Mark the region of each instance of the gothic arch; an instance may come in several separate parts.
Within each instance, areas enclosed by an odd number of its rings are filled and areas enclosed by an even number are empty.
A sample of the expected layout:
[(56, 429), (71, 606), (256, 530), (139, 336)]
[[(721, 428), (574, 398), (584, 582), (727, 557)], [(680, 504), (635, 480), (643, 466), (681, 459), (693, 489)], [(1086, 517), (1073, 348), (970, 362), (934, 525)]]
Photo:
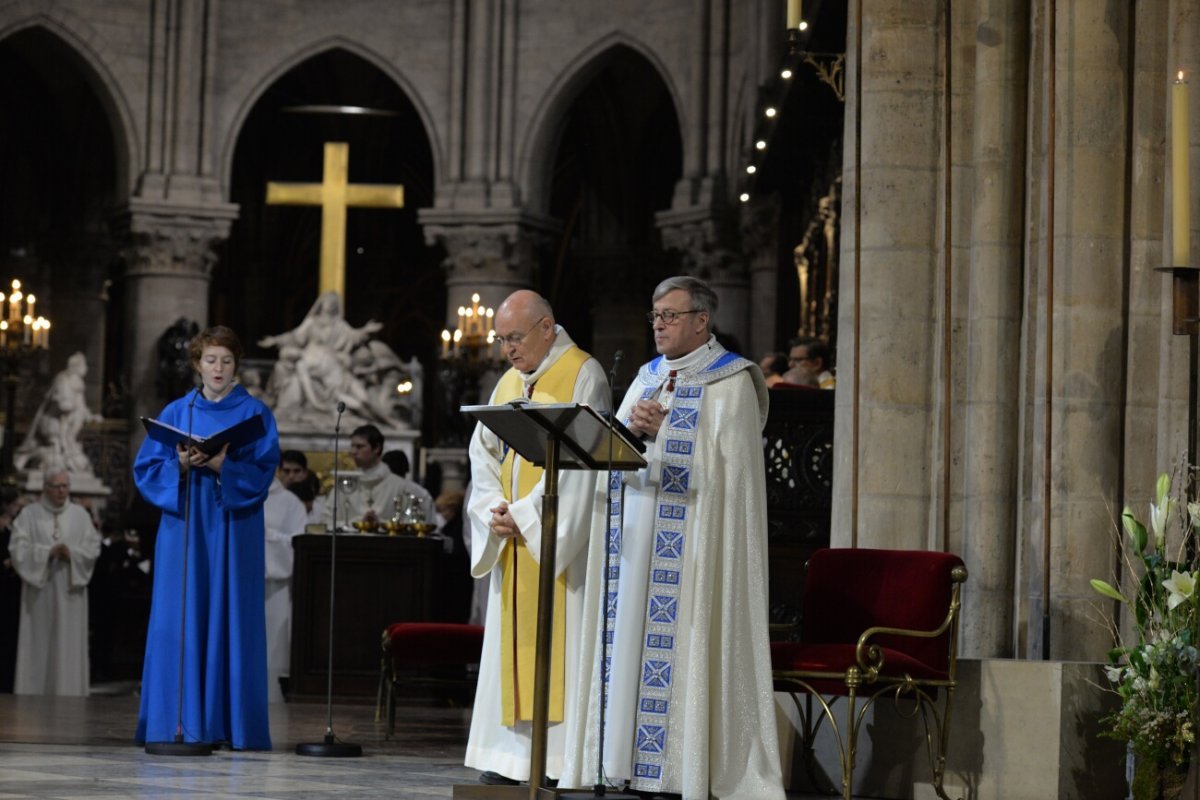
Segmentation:
[(438, 178), (437, 173), (442, 162), (442, 144), (437, 136), (437, 130), (428, 107), (414, 84), (388, 60), (360, 43), (338, 36), (332, 36), (309, 44), (299, 49), (261, 77), (240, 104), (226, 132), (218, 169), (223, 193), (228, 198), (231, 182), (234, 155), (239, 137), (250, 114), (264, 94), (278, 81), (299, 65), (310, 59), (335, 50), (342, 50), (362, 59), (376, 68), (396, 84), (412, 104), (420, 119), (433, 154), (434, 180), (436, 186)]
[(40, 28), (58, 39), (80, 59), (79, 70), (93, 90), (109, 121), (113, 133), (116, 180), (115, 193), (118, 199), (127, 199), (136, 180), (139, 166), (134, 155), (141, 151), (137, 139), (137, 130), (129, 104), (119, 82), (108, 67), (115, 59), (110, 49), (104, 45), (104, 38), (83, 20), (57, 6), (48, 11), (41, 10), (33, 11), (33, 3), (18, 3), (17, 7), (24, 6), (31, 8), (29, 14), (14, 21), (0, 24), (0, 42), (25, 30)]
[[(573, 59), (549, 88), (528, 123), (519, 152), (517, 176), (526, 193), (528, 208), (539, 213), (545, 213), (549, 206), (550, 194), (549, 170), (552, 165), (551, 161), (537, 155), (555, 152), (556, 141), (562, 133), (565, 117), (572, 104), (595, 76), (624, 48), (646, 61), (663, 82), (672, 101), (678, 121), (683, 121), (682, 104), (678, 90), (666, 66), (652, 49), (622, 31), (614, 31), (599, 39)], [(681, 123), (679, 133), (682, 141), (684, 133)]]

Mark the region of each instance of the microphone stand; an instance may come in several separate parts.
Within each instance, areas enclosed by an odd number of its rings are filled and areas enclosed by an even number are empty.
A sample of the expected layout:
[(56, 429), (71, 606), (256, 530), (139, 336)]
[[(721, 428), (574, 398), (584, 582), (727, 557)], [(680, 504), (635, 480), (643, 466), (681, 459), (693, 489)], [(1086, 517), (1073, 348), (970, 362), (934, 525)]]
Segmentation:
[(337, 515), (340, 477), (338, 464), (339, 450), (340, 421), (346, 406), (344, 402), (338, 402), (334, 434), (333, 468), (334, 472), (332, 524), (330, 562), (330, 589), (327, 675), (327, 726), (323, 741), (296, 744), (295, 751), (297, 755), (321, 757), (360, 757), (363, 751), (360, 745), (337, 740), (333, 732), (332, 723), (332, 682), (333, 672), (334, 632), (336, 542), (338, 534)]
[[(606, 722), (607, 690), (607, 677), (605, 673), (609, 629), (608, 618), (608, 585), (611, 563), (611, 533), (613, 498), (613, 439), (615, 432), (616, 407), (608, 414), (608, 441), (606, 491), (606, 509), (604, 543), (604, 565), (600, 601), (600, 608), (603, 621), (603, 630), (598, 657), (600, 696), (598, 720), (599, 728), (596, 778), (591, 794), (575, 792), (560, 795), (560, 800), (583, 800), (594, 797), (607, 797), (611, 800), (638, 800), (638, 796), (619, 792), (609, 794), (604, 772), (604, 745)], [(613, 363), (608, 376), (611, 391), (614, 387), (617, 369), (624, 352), (618, 349), (613, 355)]]
[[(188, 542), (190, 535), (190, 490), (193, 477), (190, 462), (184, 465), (185, 484), (181, 597), (181, 617), (179, 639), (179, 667), (177, 697), (177, 729), (173, 740), (168, 742), (146, 742), (144, 750), (149, 755), (192, 756), (212, 755), (214, 749), (213, 744), (199, 741), (189, 742), (184, 740), (182, 723), (187, 604), (188, 562)], [(192, 440), (193, 410), (199, 389), (193, 389), (192, 397), (188, 405), (188, 420), (187, 439), (189, 448)]]

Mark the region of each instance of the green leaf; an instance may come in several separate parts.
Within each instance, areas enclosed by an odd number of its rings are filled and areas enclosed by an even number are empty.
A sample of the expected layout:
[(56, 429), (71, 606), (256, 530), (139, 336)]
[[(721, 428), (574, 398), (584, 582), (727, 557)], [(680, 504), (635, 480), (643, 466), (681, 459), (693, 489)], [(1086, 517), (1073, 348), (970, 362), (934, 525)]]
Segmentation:
[(1091, 579), (1090, 583), (1093, 589), (1099, 593), (1111, 599), (1126, 603), (1130, 602), (1123, 595), (1107, 582), (1097, 579)]
[(1170, 489), (1170, 477), (1168, 473), (1162, 473), (1158, 479), (1156, 487), (1156, 505), (1162, 505), (1163, 501)]
[(1133, 542), (1137, 552), (1139, 555), (1144, 552), (1148, 541), (1148, 534), (1143, 524), (1135, 517), (1131, 508), (1127, 505), (1122, 512), (1122, 522), (1125, 529)]

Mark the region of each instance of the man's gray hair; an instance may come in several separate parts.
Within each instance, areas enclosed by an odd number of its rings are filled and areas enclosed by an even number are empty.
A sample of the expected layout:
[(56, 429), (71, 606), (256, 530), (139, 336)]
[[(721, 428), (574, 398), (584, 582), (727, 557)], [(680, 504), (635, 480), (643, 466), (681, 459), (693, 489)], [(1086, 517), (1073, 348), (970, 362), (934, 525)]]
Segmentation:
[(656, 302), (669, 293), (676, 290), (682, 290), (688, 293), (694, 310), (709, 312), (708, 328), (711, 332), (713, 324), (713, 317), (718, 307), (718, 297), (705, 281), (691, 276), (675, 276), (666, 279), (659, 283), (652, 294), (652, 302)]
[(69, 471), (64, 461), (57, 459), (50, 459), (42, 465), (43, 482), (43, 486), (48, 482), (51, 477), (62, 474), (69, 475)]

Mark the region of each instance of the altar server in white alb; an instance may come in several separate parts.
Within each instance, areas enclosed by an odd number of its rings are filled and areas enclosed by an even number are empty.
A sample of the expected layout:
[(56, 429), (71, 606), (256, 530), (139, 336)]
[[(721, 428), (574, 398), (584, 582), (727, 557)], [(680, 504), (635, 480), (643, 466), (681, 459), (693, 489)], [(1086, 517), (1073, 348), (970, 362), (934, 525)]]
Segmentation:
[[(683, 795), (684, 800), (784, 800), (777, 741), (768, 634), (765, 472), (761, 437), (769, 399), (759, 366), (723, 348), (710, 333), (718, 298), (702, 280), (677, 276), (657, 286), (649, 319), (660, 356), (642, 367), (617, 414), (646, 441), (648, 466), (614, 481), (614, 492), (621, 492), (608, 531), (615, 569), (604, 575), (603, 541), (592, 543), (588, 574), (588, 612), (583, 625), (598, 628), (601, 590), (614, 625), (604, 757), (606, 778), (640, 792)], [(581, 661), (592, 671), (579, 685), (590, 711), (569, 734), (563, 786), (590, 786), (596, 777), (598, 684), (596, 665), (601, 636), (596, 634)]]
[(88, 621), (88, 586), (102, 542), (86, 509), (69, 501), (70, 485), (68, 471), (60, 464), (47, 465), (40, 502), (25, 506), (12, 524), (10, 549), (13, 566), (23, 582), (14, 694), (87, 696), (89, 688)]
[(272, 482), (264, 504), (265, 542), (265, 604), (267, 643), (267, 688), (269, 702), (276, 703), (284, 701), (279, 679), (289, 674), (292, 597), (291, 579), (293, 570), (292, 536), (304, 533), (307, 522), (307, 512), (302, 501), (276, 477)]
[[(479, 677), (465, 764), (482, 771), (480, 781), (494, 785), (529, 780), (538, 580), (544, 486), (543, 471), (520, 458), (484, 426), (477, 425), (470, 444), (472, 483), (468, 508), (471, 548), (471, 574), (477, 578), (491, 576)], [(604, 477), (594, 471), (560, 471), (556, 539), (556, 576), (546, 773), (556, 779), (562, 769), (563, 733), (577, 712), (575, 705), (583, 589), (590, 536), (604, 536)], [(511, 367), (499, 380), (489, 402), (494, 405), (524, 398), (534, 403), (587, 403), (601, 411), (610, 408), (610, 391), (602, 366), (575, 345), (566, 331), (556, 324), (550, 304), (538, 294), (523, 290), (510, 295), (496, 311), (494, 327)]]

